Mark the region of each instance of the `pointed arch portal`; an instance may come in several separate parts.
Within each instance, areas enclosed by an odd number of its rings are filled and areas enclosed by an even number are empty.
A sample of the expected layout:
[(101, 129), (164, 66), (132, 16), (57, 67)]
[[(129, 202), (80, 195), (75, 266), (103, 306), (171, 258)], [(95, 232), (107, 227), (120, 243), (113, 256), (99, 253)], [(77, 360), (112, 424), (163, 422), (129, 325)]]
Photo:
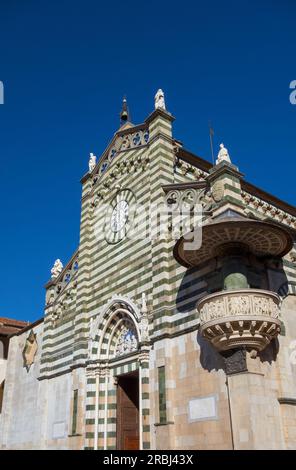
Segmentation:
[[(89, 376), (95, 378), (95, 412), (93, 417), (94, 425), (94, 449), (107, 449), (111, 447), (121, 450), (134, 450), (143, 448), (143, 423), (142, 410), (143, 373), (147, 374), (148, 367), (142, 370), (143, 345), (141, 341), (141, 331), (140, 326), (141, 314), (137, 306), (129, 299), (121, 297), (114, 297), (106, 306), (101, 313), (91, 324), (91, 334)], [(145, 388), (148, 382), (145, 377)]]

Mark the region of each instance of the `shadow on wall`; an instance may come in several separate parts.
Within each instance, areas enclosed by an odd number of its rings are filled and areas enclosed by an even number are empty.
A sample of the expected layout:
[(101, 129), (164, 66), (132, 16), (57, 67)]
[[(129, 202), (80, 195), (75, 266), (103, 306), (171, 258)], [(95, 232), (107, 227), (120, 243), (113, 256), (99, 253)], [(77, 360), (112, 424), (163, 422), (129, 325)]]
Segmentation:
[[(207, 372), (222, 370), (226, 373), (231, 361), (233, 366), (235, 363), (245, 361), (245, 354), (236, 354), (240, 352), (246, 352), (242, 349), (234, 349), (225, 351), (221, 354), (206, 340), (197, 332), (197, 342), (200, 347), (200, 363), (203, 369), (209, 371)], [(257, 354), (261, 363), (267, 362), (270, 364), (275, 361), (279, 350), (279, 342), (277, 338), (270, 342), (270, 344), (262, 351)], [(239, 367), (237, 363), (235, 367), (239, 372), (247, 371), (247, 365), (245, 362), (245, 366), (242, 363)]]
[(215, 271), (215, 261), (213, 260), (206, 264), (191, 268), (186, 270), (184, 274), (180, 284), (178, 288), (176, 299), (176, 309), (178, 313), (187, 313), (191, 311), (196, 311), (197, 296), (201, 297), (208, 294), (208, 282), (207, 275), (201, 276), (200, 272), (206, 265), (209, 271)]
[(224, 358), (211, 344), (200, 335), (200, 331), (197, 334), (197, 342), (200, 347), (200, 363), (204, 370), (207, 370), (208, 372), (221, 370), (225, 370)]

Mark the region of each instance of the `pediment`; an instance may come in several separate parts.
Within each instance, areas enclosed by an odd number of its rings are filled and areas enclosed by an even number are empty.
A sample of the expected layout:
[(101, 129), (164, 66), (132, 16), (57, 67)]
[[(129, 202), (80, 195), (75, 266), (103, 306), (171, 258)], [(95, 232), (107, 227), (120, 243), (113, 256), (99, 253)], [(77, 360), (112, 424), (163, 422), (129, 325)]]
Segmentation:
[(96, 166), (91, 174), (93, 177), (97, 178), (103, 175), (112, 164), (117, 159), (118, 155), (136, 148), (142, 147), (147, 145), (149, 141), (149, 130), (147, 124), (143, 124), (136, 126), (129, 122), (126, 122), (115, 134), (113, 138), (102, 155), (99, 159)]

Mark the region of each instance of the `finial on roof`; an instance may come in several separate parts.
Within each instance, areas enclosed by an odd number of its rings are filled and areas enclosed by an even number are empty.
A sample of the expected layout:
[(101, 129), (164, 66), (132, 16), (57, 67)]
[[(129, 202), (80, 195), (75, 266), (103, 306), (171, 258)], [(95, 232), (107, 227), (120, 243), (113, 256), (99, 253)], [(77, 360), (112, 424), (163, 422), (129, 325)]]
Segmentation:
[(122, 110), (120, 114), (120, 117), (121, 125), (128, 121), (129, 121), (129, 111), (128, 109), (126, 97), (124, 95), (122, 106)]
[(216, 164), (218, 164), (223, 161), (227, 161), (227, 162), (231, 163), (230, 156), (229, 156), (227, 148), (225, 148), (223, 143), (221, 143), (220, 146), (220, 150), (217, 157)]
[(163, 89), (158, 89), (158, 90), (155, 96), (155, 109), (161, 109), (166, 110), (165, 104), (164, 93), (162, 90)]

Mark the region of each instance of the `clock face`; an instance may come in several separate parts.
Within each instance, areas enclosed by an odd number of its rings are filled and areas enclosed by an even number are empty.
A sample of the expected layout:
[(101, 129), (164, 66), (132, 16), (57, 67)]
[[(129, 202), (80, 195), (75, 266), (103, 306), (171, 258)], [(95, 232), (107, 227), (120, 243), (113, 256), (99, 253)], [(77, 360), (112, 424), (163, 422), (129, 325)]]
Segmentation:
[(122, 200), (117, 203), (112, 212), (110, 223), (111, 230), (116, 233), (122, 230), (128, 220), (129, 209), (129, 205), (127, 201), (126, 200)]
[(119, 242), (125, 237), (133, 222), (134, 213), (135, 209), (135, 197), (131, 190), (126, 189), (118, 192), (116, 196), (111, 202), (110, 206), (107, 212), (105, 226), (105, 236), (107, 241), (114, 244)]

